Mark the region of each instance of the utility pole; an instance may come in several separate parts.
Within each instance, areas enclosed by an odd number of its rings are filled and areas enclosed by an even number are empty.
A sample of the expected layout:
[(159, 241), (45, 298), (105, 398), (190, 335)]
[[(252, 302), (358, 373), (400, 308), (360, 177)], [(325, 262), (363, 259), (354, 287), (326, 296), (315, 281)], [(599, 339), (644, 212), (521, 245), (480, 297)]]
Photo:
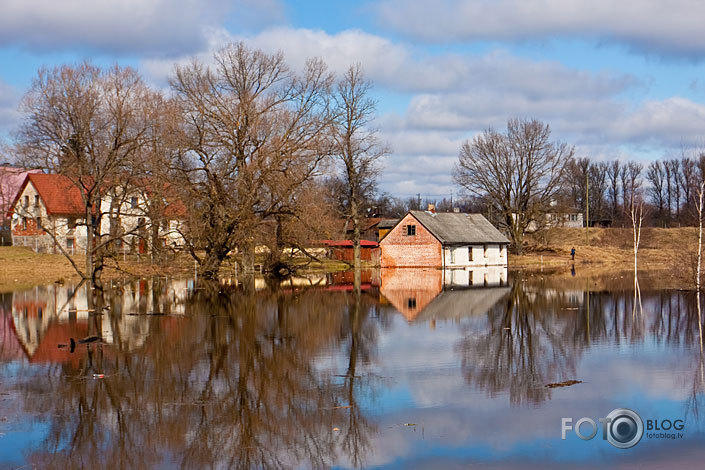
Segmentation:
[(586, 214), (585, 220), (586, 228), (586, 245), (590, 246), (589, 245), (589, 165), (586, 169), (586, 196), (585, 200)]

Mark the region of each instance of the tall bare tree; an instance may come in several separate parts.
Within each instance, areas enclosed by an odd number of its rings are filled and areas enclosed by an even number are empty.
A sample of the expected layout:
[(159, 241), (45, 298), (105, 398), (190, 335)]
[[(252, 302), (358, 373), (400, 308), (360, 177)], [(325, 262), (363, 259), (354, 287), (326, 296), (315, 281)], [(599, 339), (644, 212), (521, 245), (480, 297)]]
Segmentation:
[(550, 126), (536, 120), (509, 119), (506, 134), (489, 129), (463, 144), (460, 151), (459, 160), (454, 169), (453, 176), (454, 182), (475, 195), (486, 197), (488, 202), (501, 217), (502, 227), (508, 232), (514, 253), (522, 253), (523, 235), (531, 222), (538, 219), (549, 207), (559, 190), (567, 165), (574, 153), (574, 148), (566, 144), (550, 141)]
[(253, 272), (256, 236), (263, 223), (279, 215), (289, 215), (291, 211), (284, 199), (316, 176), (321, 161), (328, 153), (327, 130), (330, 124), (329, 96), (332, 78), (321, 61), (310, 60), (301, 74), (292, 73), (281, 54), (270, 55), (239, 43), (226, 46), (214, 55), (214, 67), (207, 67), (197, 62), (177, 68), (171, 84), (183, 113), (183, 123), (180, 129), (181, 152), (175, 166), (177, 178), (189, 214), (187, 239), (189, 251), (199, 264), (205, 278), (215, 278), (222, 263), (235, 248), (241, 253), (244, 272)]
[(372, 127), (376, 109), (376, 102), (369, 96), (372, 88), (372, 83), (365, 78), (360, 64), (349, 67), (339, 82), (335, 94), (336, 118), (333, 130), (334, 152), (341, 168), (341, 177), (345, 193), (344, 216), (351, 223), (353, 230), (353, 266), (357, 272), (360, 267), (360, 236), (361, 219), (365, 213), (365, 202), (371, 200), (376, 188), (377, 178), (380, 170), (379, 161), (389, 151), (378, 138), (376, 129)]
[(619, 180), (620, 170), (621, 166), (619, 160), (614, 160), (608, 165), (607, 175), (609, 182), (609, 192), (611, 216), (612, 221), (614, 222), (618, 213)]
[(51, 69), (41, 68), (21, 103), (26, 118), (17, 135), (18, 147), (25, 165), (35, 168), (40, 168), (65, 176), (79, 189), (82, 198), (84, 218), (82, 224), (86, 226), (85, 267), (81, 268), (63, 248), (59, 247), (83, 278), (99, 281), (110, 238), (102, 236), (101, 224), (105, 215), (101, 202), (111, 196), (115, 189), (129, 183), (133, 158), (144, 143), (146, 129), (142, 105), (148, 90), (135, 70), (116, 66), (106, 70), (85, 62), (77, 66), (64, 65)]
[(658, 215), (659, 219), (663, 218), (666, 199), (665, 190), (665, 177), (663, 167), (660, 161), (657, 160), (650, 163), (647, 169), (646, 177), (650, 185), (648, 191), (651, 196), (652, 202), (658, 209)]

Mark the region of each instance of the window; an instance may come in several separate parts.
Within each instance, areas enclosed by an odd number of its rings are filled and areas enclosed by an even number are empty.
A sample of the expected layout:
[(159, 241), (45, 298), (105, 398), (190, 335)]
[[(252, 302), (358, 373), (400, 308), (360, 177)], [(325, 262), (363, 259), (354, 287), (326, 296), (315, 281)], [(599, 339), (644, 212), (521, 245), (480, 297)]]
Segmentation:
[(67, 237), (66, 242), (67, 249), (71, 249), (71, 251), (74, 247), (74, 239), (72, 238), (68, 238)]
[(39, 205), (40, 200), (39, 195), (35, 195), (34, 198), (34, 206), (36, 207), (40, 206)]
[(136, 197), (131, 197), (130, 202), (132, 208), (136, 208), (138, 205), (138, 198)]
[(484, 245), (483, 250), (484, 248), (484, 257), (487, 258), (488, 258), (489, 254), (488, 249), (489, 248), (488, 245)]
[(42, 225), (42, 221), (41, 217), (36, 217), (36, 225), (37, 229), (41, 229)]
[(137, 223), (138, 227), (143, 227), (145, 224), (145, 219), (141, 217), (139, 218)]
[(416, 225), (407, 225), (406, 228), (406, 233), (404, 233), (408, 236), (415, 236), (416, 234)]
[(416, 298), (411, 298), (407, 299), (407, 307), (410, 309), (416, 309), (417, 306), (416, 302)]
[(67, 226), (68, 230), (74, 230), (76, 226), (76, 218), (67, 218)]
[(22, 229), (25, 230), (27, 229), (27, 219), (28, 218), (24, 217), (22, 219)]
[(25, 195), (27, 196), (24, 196), (24, 206), (25, 208), (29, 206), (29, 196)]
[(455, 262), (455, 251), (452, 247), (450, 250), (450, 264), (454, 264)]
[(469, 248), (468, 246), (468, 261), (471, 262), (473, 261), (473, 249), (471, 245)]
[(505, 258), (506, 258), (507, 254), (507, 249), (506, 245), (505, 245), (501, 247), (500, 257)]

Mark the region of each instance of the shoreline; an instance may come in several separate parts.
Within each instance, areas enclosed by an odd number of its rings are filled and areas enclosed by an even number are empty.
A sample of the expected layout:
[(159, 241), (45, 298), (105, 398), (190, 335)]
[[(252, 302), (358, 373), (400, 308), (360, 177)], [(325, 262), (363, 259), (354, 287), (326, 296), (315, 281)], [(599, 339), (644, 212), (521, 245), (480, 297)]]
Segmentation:
[[(622, 280), (627, 273), (633, 273), (634, 259), (631, 228), (590, 228), (590, 245), (585, 245), (585, 229), (554, 228), (541, 233), (527, 236), (525, 253), (521, 255), (509, 255), (508, 270), (521, 271), (533, 276), (540, 275), (571, 283), (573, 279), (605, 277)], [(664, 287), (694, 291), (694, 257), (697, 245), (697, 227), (678, 228), (642, 228), (642, 240), (638, 254), (638, 273), (650, 284), (656, 280)], [(59, 254), (38, 254), (26, 247), (0, 247), (0, 293), (20, 290), (46, 284), (79, 281), (79, 277), (65, 257)], [(135, 259), (110, 261), (103, 274), (103, 280), (131, 277), (140, 277), (193, 274), (194, 261), (188, 254), (180, 254), (168, 266), (159, 266)], [(350, 268), (346, 263), (333, 260), (308, 263), (300, 272), (314, 273), (343, 271)], [(233, 275), (236, 271), (232, 261), (223, 266), (223, 273)], [(571, 260), (570, 248), (576, 248), (575, 260)], [(83, 261), (82, 257), (75, 256), (79, 266)]]

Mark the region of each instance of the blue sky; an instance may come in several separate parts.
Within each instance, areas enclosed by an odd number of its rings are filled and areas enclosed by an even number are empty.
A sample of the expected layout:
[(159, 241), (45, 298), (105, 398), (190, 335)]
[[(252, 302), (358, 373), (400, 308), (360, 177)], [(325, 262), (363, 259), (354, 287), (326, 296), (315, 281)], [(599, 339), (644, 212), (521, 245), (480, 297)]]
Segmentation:
[(598, 160), (633, 159), (643, 161), (674, 156), (705, 144), (705, 27), (705, 3), (698, 0), (475, 0), (288, 1), (279, 0), (2, 0), (0, 23), (0, 136), (7, 138), (22, 119), (16, 107), (39, 67), (90, 59), (99, 64), (118, 63), (137, 67), (148, 82), (164, 88), (175, 63), (197, 57), (206, 62), (214, 51), (228, 41), (244, 41), (254, 47), (283, 52), (292, 67), (301, 67), (307, 57), (321, 56), (336, 74), (358, 61), (375, 84), (380, 132), (392, 149), (381, 178), (381, 189), (404, 198), (417, 193), (436, 199), (454, 192), (450, 174), (462, 141), (489, 127), (502, 128), (510, 117), (534, 117), (551, 125), (555, 138), (576, 146), (577, 154)]

